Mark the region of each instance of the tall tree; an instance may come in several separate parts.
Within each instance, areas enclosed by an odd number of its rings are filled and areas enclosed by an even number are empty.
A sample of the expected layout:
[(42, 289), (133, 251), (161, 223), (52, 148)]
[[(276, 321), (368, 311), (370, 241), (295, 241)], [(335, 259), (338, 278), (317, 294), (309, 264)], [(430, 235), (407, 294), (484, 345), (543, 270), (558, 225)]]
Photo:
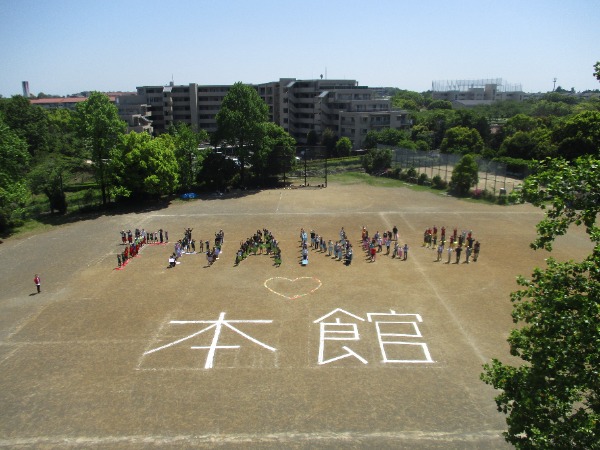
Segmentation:
[(47, 112), (39, 106), (30, 104), (30, 100), (20, 95), (16, 95), (8, 99), (2, 99), (0, 102), (0, 109), (4, 114), (5, 122), (18, 136), (26, 141), (30, 155), (35, 156), (48, 150), (48, 144), (49, 134), (47, 118)]
[(336, 153), (338, 157), (345, 157), (349, 156), (352, 149), (352, 144), (351, 140), (347, 137), (342, 137), (337, 141), (336, 146)]
[(518, 278), (518, 284), (523, 288), (510, 296), (514, 304), (512, 318), (519, 326), (511, 332), (508, 340), (511, 354), (521, 359), (523, 364), (516, 366), (503, 363), (496, 359), (484, 366), (482, 381), (502, 391), (495, 399), (499, 411), (507, 415), (508, 430), (504, 433), (505, 439), (519, 449), (545, 449), (549, 448), (572, 449), (598, 449), (600, 432), (600, 230), (597, 223), (600, 211), (600, 160), (595, 156), (586, 156), (569, 163), (563, 160), (549, 159), (542, 164), (537, 174), (526, 179), (521, 197), (546, 211), (546, 216), (537, 226), (537, 239), (531, 244), (532, 248), (550, 250), (556, 238), (565, 234), (574, 226), (583, 226), (591, 242), (592, 253), (580, 262), (561, 262), (548, 257), (546, 269), (535, 268), (531, 279)]
[(594, 71), (593, 75), (599, 82), (600, 80), (600, 61), (599, 61), (595, 63), (594, 67)]
[(179, 178), (181, 187), (186, 191), (190, 190), (196, 179), (197, 173), (201, 165), (204, 156), (204, 152), (199, 149), (199, 144), (208, 140), (208, 134), (205, 129), (196, 132), (187, 124), (180, 122), (168, 128), (168, 133), (174, 137), (175, 149), (175, 153), (179, 167)]
[(215, 138), (217, 142), (225, 142), (235, 148), (240, 162), (240, 172), (241, 184), (245, 184), (245, 165), (250, 154), (259, 148), (263, 137), (264, 128), (263, 124), (268, 121), (268, 107), (253, 87), (238, 82), (233, 85), (224, 98), (220, 109), (216, 116), (217, 128)]
[(126, 123), (119, 118), (117, 107), (112, 103), (107, 95), (99, 92), (92, 92), (87, 100), (77, 105), (75, 116), (76, 128), (90, 155), (95, 176), (101, 190), (103, 206), (107, 204), (110, 178), (107, 170), (110, 152), (119, 142), (126, 129)]
[(71, 166), (68, 159), (58, 153), (50, 153), (43, 158), (38, 160), (38, 162), (28, 175), (29, 180), (32, 192), (36, 194), (41, 193), (45, 194), (48, 198), (51, 214), (56, 210), (61, 214), (67, 213), (67, 205), (66, 196), (64, 188), (65, 177), (70, 171)]
[(478, 183), (478, 165), (474, 156), (470, 154), (465, 154), (459, 161), (453, 170), (450, 183), (450, 188), (454, 190), (459, 195), (464, 195), (468, 193), (470, 188)]
[(30, 158), (25, 140), (21, 138), (5, 124), (0, 115), (0, 231), (6, 231), (11, 225), (11, 215), (14, 210), (24, 205), (27, 199), (29, 193), (25, 179), (25, 175), (29, 165)]
[(296, 142), (283, 128), (271, 122), (265, 122), (263, 125), (263, 137), (262, 142), (258, 150), (254, 152), (251, 159), (252, 163), (252, 171), (264, 184), (272, 177), (290, 169), (295, 155), (295, 148)]

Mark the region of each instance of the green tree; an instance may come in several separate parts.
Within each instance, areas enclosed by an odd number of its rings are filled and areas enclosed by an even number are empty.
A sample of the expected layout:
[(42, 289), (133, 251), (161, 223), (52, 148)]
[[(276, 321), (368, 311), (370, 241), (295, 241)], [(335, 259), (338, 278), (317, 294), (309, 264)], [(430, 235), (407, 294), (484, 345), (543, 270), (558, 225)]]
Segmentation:
[(368, 131), (366, 136), (363, 142), (363, 146), (367, 149), (373, 149), (377, 147), (378, 139), (378, 134), (375, 130), (371, 130), (369, 131)]
[(323, 132), (321, 138), (321, 143), (325, 148), (327, 153), (330, 157), (335, 155), (334, 150), (335, 152), (335, 146), (337, 141), (337, 137), (334, 132), (331, 128), (326, 128)]
[(4, 114), (5, 122), (18, 136), (26, 141), (30, 154), (34, 156), (48, 151), (48, 142), (49, 136), (48, 131), (47, 114), (45, 110), (39, 106), (30, 104), (30, 100), (20, 95), (16, 95), (8, 99), (3, 99), (0, 103), (0, 109)]
[(462, 157), (454, 168), (452, 173), (451, 180), (449, 185), (451, 189), (459, 195), (464, 195), (468, 193), (471, 187), (477, 184), (478, 180), (478, 165), (474, 156), (470, 154), (467, 154)]
[(206, 155), (203, 165), (198, 175), (198, 179), (199, 183), (203, 183), (208, 188), (221, 190), (227, 187), (228, 185), (233, 184), (234, 180), (238, 175), (238, 168), (233, 160), (225, 158), (223, 154), (212, 151)]
[(600, 80), (600, 61), (599, 61), (595, 63), (594, 67), (594, 71), (593, 75), (599, 82)]
[(551, 142), (551, 132), (545, 128), (539, 128), (531, 131), (519, 131), (505, 138), (498, 153), (498, 156), (507, 156), (512, 158), (529, 159), (543, 159), (550, 156), (554, 156), (556, 148)]
[(508, 119), (504, 127), (505, 134), (508, 136), (515, 134), (517, 132), (529, 132), (535, 129), (540, 126), (539, 120), (525, 114), (520, 113)]
[(483, 141), (479, 133), (476, 129), (458, 126), (447, 130), (441, 144), (440, 149), (443, 153), (459, 153), (463, 154), (472, 153), (481, 153), (484, 147)]
[(339, 157), (345, 157), (349, 156), (352, 149), (352, 144), (351, 140), (347, 137), (342, 137), (337, 141), (336, 146), (336, 155)]
[(428, 105), (428, 109), (431, 110), (442, 109), (449, 110), (453, 109), (452, 104), (450, 101), (442, 100), (434, 100)]
[(384, 148), (382, 149), (370, 149), (366, 154), (362, 156), (361, 163), (366, 172), (370, 174), (379, 172), (387, 169), (391, 167), (392, 159), (392, 153), (391, 149)]
[(122, 136), (121, 141), (115, 148), (111, 150), (110, 171), (113, 178), (112, 189), (116, 196), (139, 198), (149, 196), (154, 198), (174, 193), (179, 186), (178, 182), (179, 170), (175, 153), (175, 139), (167, 133), (155, 138), (146, 133), (132, 133)]
[(391, 97), (392, 106), (396, 108), (417, 111), (425, 105), (425, 99), (423, 95), (417, 92), (405, 90), (399, 90)]
[(563, 160), (549, 159), (543, 162), (536, 175), (526, 179), (521, 197), (546, 211), (546, 216), (537, 226), (537, 239), (531, 244), (532, 248), (551, 251), (553, 242), (574, 226), (583, 226), (591, 241), (592, 253), (580, 262), (561, 262), (548, 257), (546, 269), (535, 268), (531, 278), (518, 277), (518, 284), (523, 288), (511, 295), (513, 306), (512, 318), (519, 326), (511, 332), (508, 339), (511, 354), (524, 362), (516, 367), (495, 359), (485, 365), (481, 380), (502, 391), (495, 399), (498, 410), (506, 415), (507, 428), (505, 439), (519, 449), (575, 448), (598, 449), (600, 432), (600, 231), (597, 222), (600, 206), (600, 159), (589, 155), (569, 163)]
[(318, 133), (314, 130), (310, 130), (307, 134), (307, 145), (310, 146), (315, 146), (319, 143), (319, 138)]
[(41, 159), (28, 175), (30, 185), (33, 193), (37, 194), (42, 193), (46, 195), (48, 199), (50, 207), (50, 214), (57, 210), (59, 214), (65, 214), (67, 211), (67, 206), (66, 195), (64, 189), (65, 176), (70, 172), (69, 160), (58, 153), (50, 153), (45, 158)]
[(600, 112), (596, 111), (586, 111), (567, 118), (554, 130), (553, 136), (553, 140), (558, 147), (558, 154), (567, 159), (574, 159), (579, 156), (587, 154), (598, 154), (600, 147)]
[(174, 138), (175, 148), (175, 154), (179, 168), (179, 178), (181, 187), (185, 191), (189, 191), (195, 183), (198, 170), (201, 166), (204, 155), (203, 151), (199, 149), (200, 143), (208, 141), (208, 134), (205, 129), (196, 132), (188, 125), (179, 121), (177, 124), (169, 126), (168, 133)]
[(27, 200), (29, 193), (25, 179), (25, 175), (29, 165), (30, 157), (27, 148), (27, 143), (6, 125), (0, 115), (0, 231), (5, 232), (12, 226), (11, 218), (12, 212), (20, 207), (24, 206)]
[(231, 88), (223, 100), (221, 107), (216, 116), (217, 128), (215, 138), (217, 142), (224, 142), (235, 147), (240, 163), (240, 175), (242, 186), (245, 182), (245, 164), (250, 154), (258, 149), (262, 142), (264, 129), (263, 124), (268, 121), (268, 107), (253, 87), (237, 82)]
[(258, 150), (254, 152), (251, 159), (252, 163), (252, 170), (256, 176), (260, 179), (263, 185), (267, 183), (269, 179), (290, 169), (295, 155), (295, 148), (296, 142), (283, 128), (271, 122), (265, 122), (263, 125), (263, 138)]
[(103, 206), (107, 204), (108, 198), (110, 177), (107, 170), (110, 153), (118, 144), (126, 129), (126, 123), (119, 118), (118, 111), (116, 107), (105, 94), (98, 92), (92, 92), (88, 99), (76, 105), (75, 122), (76, 129), (90, 155), (95, 177), (101, 189)]

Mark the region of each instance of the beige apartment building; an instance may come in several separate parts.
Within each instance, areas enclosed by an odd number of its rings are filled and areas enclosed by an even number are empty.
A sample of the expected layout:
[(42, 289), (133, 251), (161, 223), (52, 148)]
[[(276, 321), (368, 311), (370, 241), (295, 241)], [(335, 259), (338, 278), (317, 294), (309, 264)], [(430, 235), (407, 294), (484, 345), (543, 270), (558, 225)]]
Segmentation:
[[(293, 78), (283, 78), (278, 81), (259, 84), (253, 86), (268, 106), (269, 120), (281, 126), (300, 144), (306, 143), (308, 133), (313, 130), (319, 135), (328, 127), (339, 137), (348, 137), (352, 142), (354, 148), (360, 148), (368, 131), (386, 128), (409, 129), (412, 123), (406, 111), (392, 109), (390, 100), (386, 99), (376, 98), (376, 91), (365, 86), (361, 86), (354, 80), (297, 80)], [(152, 123), (155, 133), (163, 133), (171, 123), (184, 122), (198, 129), (204, 129), (211, 133), (216, 131), (216, 116), (231, 85), (198, 85), (193, 83), (177, 86), (171, 83), (166, 86), (146, 86), (137, 88), (137, 95), (150, 107)]]

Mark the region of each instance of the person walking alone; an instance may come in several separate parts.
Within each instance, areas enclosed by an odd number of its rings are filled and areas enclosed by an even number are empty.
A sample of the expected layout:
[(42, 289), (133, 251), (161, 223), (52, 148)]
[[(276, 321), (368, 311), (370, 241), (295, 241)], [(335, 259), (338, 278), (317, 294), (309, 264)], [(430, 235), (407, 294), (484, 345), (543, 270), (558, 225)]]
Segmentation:
[(38, 274), (35, 274), (34, 278), (34, 282), (36, 286), (37, 290), (37, 293), (41, 293), (41, 280)]

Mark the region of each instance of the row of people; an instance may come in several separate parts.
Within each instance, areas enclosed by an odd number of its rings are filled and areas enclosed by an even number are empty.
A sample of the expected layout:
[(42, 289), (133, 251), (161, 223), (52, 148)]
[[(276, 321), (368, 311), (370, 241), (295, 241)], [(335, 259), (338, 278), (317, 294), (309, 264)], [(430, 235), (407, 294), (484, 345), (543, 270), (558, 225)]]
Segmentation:
[[(328, 256), (332, 257), (336, 260), (345, 261), (346, 265), (350, 265), (353, 257), (353, 250), (350, 242), (343, 227), (339, 231), (340, 240), (334, 243), (331, 239), (327, 241), (324, 237), (320, 235), (313, 230), (310, 231), (311, 241), (311, 248), (323, 253), (327, 252)], [(308, 249), (307, 234), (302, 228), (300, 234), (301, 256), (301, 265), (308, 265)]]
[(133, 243), (134, 239), (140, 238), (143, 240), (144, 244), (149, 243), (154, 243), (159, 244), (165, 243), (169, 241), (168, 236), (168, 231), (161, 229), (157, 231), (153, 232), (148, 232), (144, 229), (137, 228), (132, 232), (130, 228), (128, 231), (123, 230), (120, 232), (121, 238), (121, 244), (125, 245)]

